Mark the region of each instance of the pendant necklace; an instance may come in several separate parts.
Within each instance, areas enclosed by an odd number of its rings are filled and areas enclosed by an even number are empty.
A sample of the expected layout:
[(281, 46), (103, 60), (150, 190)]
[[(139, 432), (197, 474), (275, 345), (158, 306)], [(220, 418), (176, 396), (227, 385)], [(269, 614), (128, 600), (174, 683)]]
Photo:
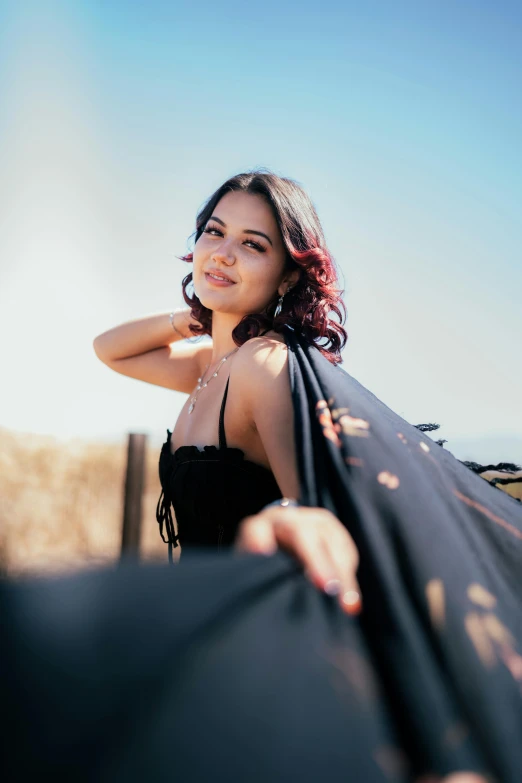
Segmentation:
[(210, 363), (207, 365), (202, 375), (198, 380), (198, 384), (194, 395), (191, 399), (191, 403), (189, 407), (188, 413), (191, 414), (195, 406), (198, 395), (200, 391), (206, 387), (212, 378), (217, 377), (219, 370), (229, 356), (239, 350), (239, 346), (224, 356), (220, 361), (214, 373), (210, 376), (209, 380), (202, 384), (203, 377), (204, 377), (210, 365)]

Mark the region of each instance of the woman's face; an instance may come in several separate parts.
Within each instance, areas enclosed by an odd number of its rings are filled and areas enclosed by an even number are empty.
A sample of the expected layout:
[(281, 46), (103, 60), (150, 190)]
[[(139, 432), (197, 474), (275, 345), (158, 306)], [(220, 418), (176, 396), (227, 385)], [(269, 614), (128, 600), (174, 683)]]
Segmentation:
[[(262, 312), (273, 299), (284, 277), (283, 272), (286, 252), (277, 222), (267, 202), (260, 196), (238, 191), (233, 191), (223, 196), (216, 206), (193, 250), (193, 282), (195, 292), (202, 304), (210, 310), (236, 314), (242, 318), (245, 314)], [(234, 283), (224, 285), (208, 276), (210, 271), (218, 275), (226, 275)], [(282, 286), (281, 293), (288, 287)]]

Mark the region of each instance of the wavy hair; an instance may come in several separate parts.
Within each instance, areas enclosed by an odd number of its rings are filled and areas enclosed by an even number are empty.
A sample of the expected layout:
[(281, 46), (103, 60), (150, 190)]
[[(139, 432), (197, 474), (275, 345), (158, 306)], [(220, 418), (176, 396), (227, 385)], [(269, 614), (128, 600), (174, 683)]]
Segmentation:
[[(342, 325), (346, 318), (346, 308), (341, 296), (343, 290), (337, 288), (338, 277), (335, 263), (327, 248), (320, 222), (309, 196), (294, 180), (281, 177), (265, 169), (256, 169), (230, 178), (211, 195), (197, 215), (195, 232), (191, 235), (197, 242), (220, 199), (228, 192), (241, 191), (263, 197), (271, 208), (278, 224), (286, 251), (284, 273), (297, 268), (301, 271), (299, 280), (285, 295), (281, 312), (274, 318), (274, 314), (278, 301), (278, 291), (263, 312), (246, 314), (232, 332), (232, 338), (237, 346), (267, 330), (282, 331), (285, 324), (290, 326), (318, 348), (332, 364), (343, 362), (340, 353), (347, 340), (347, 333)], [(212, 311), (201, 304), (195, 292), (189, 294), (187, 290), (193, 278), (192, 271), (182, 281), (183, 298), (191, 309), (191, 317), (200, 323), (188, 326), (193, 335), (211, 335)], [(187, 262), (193, 262), (193, 252), (177, 258)], [(331, 319), (332, 313), (339, 318), (339, 323)], [(318, 345), (317, 340), (326, 340), (326, 344)]]

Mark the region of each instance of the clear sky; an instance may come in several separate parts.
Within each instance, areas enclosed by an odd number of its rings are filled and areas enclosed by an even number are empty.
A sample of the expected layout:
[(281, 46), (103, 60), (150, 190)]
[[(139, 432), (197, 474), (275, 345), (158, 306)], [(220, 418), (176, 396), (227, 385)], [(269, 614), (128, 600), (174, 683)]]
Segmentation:
[(233, 174), (262, 165), (297, 180), (309, 191), (340, 269), (348, 312), (344, 368), (410, 423), (437, 422), (448, 449), (461, 459), (522, 460), (522, 224), (522, 11), (519, 2), (351, 2), (219, 2), (97, 1), (0, 0), (0, 324), (1, 346), (0, 426), (70, 438), (123, 439), (128, 431), (147, 432), (158, 445), (174, 425), (185, 396), (117, 375), (97, 360), (91, 344), (96, 335), (125, 320), (182, 305), (180, 282), (190, 267), (175, 257), (187, 252), (197, 209), (216, 187)]

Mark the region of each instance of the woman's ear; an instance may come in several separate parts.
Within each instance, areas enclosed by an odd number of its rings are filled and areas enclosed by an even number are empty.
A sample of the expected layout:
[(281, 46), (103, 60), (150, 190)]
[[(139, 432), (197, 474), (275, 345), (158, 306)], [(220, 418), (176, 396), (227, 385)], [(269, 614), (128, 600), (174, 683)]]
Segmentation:
[(296, 285), (299, 280), (301, 276), (301, 269), (294, 269), (286, 279), (289, 284), (287, 290), (287, 292)]

